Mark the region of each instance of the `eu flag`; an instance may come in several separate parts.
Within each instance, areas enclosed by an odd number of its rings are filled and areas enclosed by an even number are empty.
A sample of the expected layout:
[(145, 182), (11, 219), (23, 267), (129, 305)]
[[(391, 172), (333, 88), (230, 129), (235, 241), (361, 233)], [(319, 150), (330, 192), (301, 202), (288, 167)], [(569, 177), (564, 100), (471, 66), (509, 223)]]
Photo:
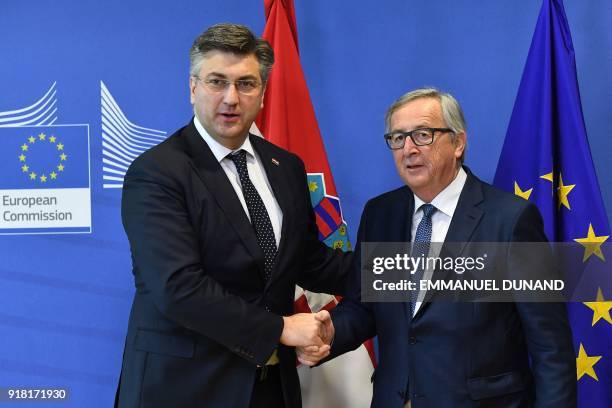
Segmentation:
[[(605, 254), (603, 245), (611, 234), (590, 152), (581, 106), (572, 41), (567, 20), (561, 0), (544, 0), (539, 16), (498, 165), (494, 183), (499, 187), (535, 203), (544, 217), (545, 227), (549, 240), (557, 242), (571, 242), (584, 248), (571, 270), (574, 275), (583, 274), (590, 269), (597, 269), (606, 273), (604, 279), (610, 280), (609, 256)], [(580, 407), (612, 407), (612, 321), (610, 314), (612, 293), (594, 289), (591, 301), (569, 303), (568, 307), (573, 333), (577, 361), (578, 401)]]
[(0, 126), (0, 208), (0, 234), (77, 233), (91, 233), (91, 195), (89, 171), (89, 146), (87, 125), (49, 125), (47, 126)]
[(36, 126), (0, 127), (0, 191), (7, 189), (52, 189), (75, 188), (89, 188), (89, 162), (88, 129), (86, 125), (52, 125), (50, 126)]

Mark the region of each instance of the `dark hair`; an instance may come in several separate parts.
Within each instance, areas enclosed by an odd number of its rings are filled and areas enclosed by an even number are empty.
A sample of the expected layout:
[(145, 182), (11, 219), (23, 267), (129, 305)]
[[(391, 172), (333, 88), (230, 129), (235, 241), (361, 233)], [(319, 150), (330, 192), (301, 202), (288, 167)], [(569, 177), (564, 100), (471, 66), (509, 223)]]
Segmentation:
[(274, 62), (274, 53), (269, 43), (265, 40), (254, 35), (246, 26), (242, 25), (227, 23), (221, 23), (210, 27), (196, 38), (190, 50), (190, 76), (197, 76), (200, 70), (203, 59), (206, 53), (213, 51), (219, 51), (231, 53), (244, 56), (254, 54), (258, 61), (260, 66), (260, 74), (263, 84), (267, 83), (270, 71)]

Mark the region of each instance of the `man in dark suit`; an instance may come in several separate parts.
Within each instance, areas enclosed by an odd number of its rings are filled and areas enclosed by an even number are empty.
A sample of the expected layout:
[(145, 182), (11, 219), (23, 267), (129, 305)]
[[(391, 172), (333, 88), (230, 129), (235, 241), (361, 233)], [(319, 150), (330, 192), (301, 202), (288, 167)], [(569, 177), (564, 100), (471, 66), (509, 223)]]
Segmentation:
[(297, 407), (301, 406), (294, 345), (323, 344), (326, 313), (292, 315), (296, 283), (314, 292), (343, 293), (349, 259), (339, 251), (333, 251), (320, 243), (308, 192), (304, 164), (298, 157), (250, 134), (249, 129), (262, 106), (265, 86), (274, 58), (270, 45), (240, 25), (220, 24), (211, 27), (196, 39), (190, 52), (190, 93), (195, 115), (190, 123), (136, 159), (127, 172), (123, 186), (122, 219), (131, 247), (136, 290), (129, 322), (116, 405), (120, 407)]
[[(436, 301), (436, 293), (423, 292), (403, 303), (380, 302), (362, 303), (360, 252), (362, 243), (411, 242), (431, 255), (429, 242), (463, 243), (518, 242), (546, 242), (540, 214), (534, 205), (482, 182), (462, 165), (466, 144), (465, 122), (459, 104), (451, 95), (427, 88), (407, 93), (391, 106), (386, 117), (386, 141), (392, 152), (398, 172), (406, 186), (374, 198), (366, 204), (361, 221), (349, 293), (331, 314), (335, 335), (331, 350), (331, 358), (353, 349), (367, 339), (378, 334), (379, 364), (372, 378), (374, 384), (373, 407), (389, 408), (410, 405), (414, 408), (429, 407), (574, 407), (576, 403), (575, 357), (564, 303), (501, 303)], [(329, 347), (313, 347), (297, 348), (300, 361), (311, 366), (329, 354)], [(434, 272), (424, 270), (423, 279), (435, 279)], [(516, 259), (502, 259), (511, 268), (516, 267)]]

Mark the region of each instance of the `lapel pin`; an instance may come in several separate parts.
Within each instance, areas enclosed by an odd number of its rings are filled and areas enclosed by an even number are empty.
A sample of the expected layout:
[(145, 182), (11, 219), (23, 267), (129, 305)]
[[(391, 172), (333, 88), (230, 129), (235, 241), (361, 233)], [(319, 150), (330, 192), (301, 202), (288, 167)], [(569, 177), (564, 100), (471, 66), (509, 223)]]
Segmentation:
[(279, 164), (280, 164), (278, 160), (274, 158), (271, 159), (271, 160), (274, 165), (279, 166)]

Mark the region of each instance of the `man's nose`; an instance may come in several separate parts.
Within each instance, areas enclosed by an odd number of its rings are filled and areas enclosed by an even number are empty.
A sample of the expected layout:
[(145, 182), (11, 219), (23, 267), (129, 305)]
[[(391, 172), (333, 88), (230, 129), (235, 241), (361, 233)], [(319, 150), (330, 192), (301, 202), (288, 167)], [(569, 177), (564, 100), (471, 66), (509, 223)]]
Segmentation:
[(238, 102), (239, 98), (239, 94), (235, 83), (229, 83), (227, 87), (224, 91), (223, 97), (223, 101), (225, 104), (232, 105), (236, 105)]
[(415, 145), (411, 138), (407, 137), (404, 144), (403, 151), (404, 156), (408, 156), (419, 153), (420, 152), (419, 147), (420, 146)]

